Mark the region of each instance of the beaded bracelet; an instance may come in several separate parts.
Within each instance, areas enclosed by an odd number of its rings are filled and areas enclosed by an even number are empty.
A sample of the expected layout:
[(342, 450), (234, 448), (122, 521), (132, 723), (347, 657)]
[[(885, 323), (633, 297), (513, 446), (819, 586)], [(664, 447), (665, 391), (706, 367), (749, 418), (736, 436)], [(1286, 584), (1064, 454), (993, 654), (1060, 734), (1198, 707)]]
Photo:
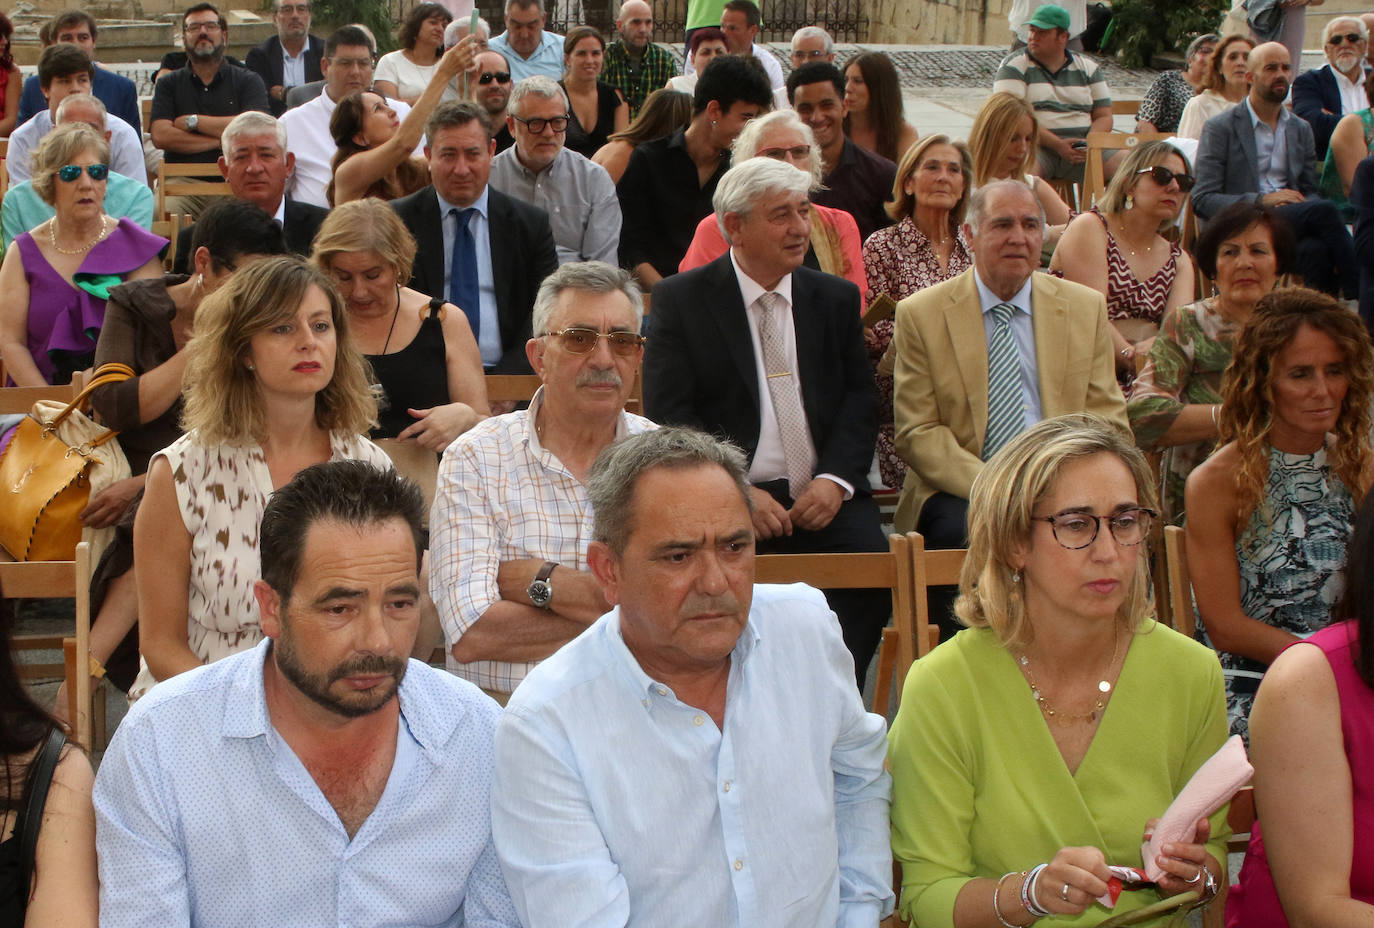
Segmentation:
[(1031, 870), (1027, 879), (1023, 882), (1021, 892), (1021, 900), (1023, 905), (1030, 914), (1036, 918), (1048, 917), (1051, 913), (1043, 907), (1036, 901), (1034, 890), (1037, 879), (1048, 865), (1047, 863), (1041, 863)]
[[(1002, 876), (997, 882), (994, 890), (993, 901), (994, 913), (1001, 924), (1007, 928), (1021, 928), (1023, 927), (1007, 921), (1001, 912), (999, 899), (1000, 889), (1004, 881), (1009, 877), (1018, 875), (1017, 871), (1010, 871)], [(1026, 871), (1020, 871), (1019, 875), (1024, 878), (1027, 874)]]

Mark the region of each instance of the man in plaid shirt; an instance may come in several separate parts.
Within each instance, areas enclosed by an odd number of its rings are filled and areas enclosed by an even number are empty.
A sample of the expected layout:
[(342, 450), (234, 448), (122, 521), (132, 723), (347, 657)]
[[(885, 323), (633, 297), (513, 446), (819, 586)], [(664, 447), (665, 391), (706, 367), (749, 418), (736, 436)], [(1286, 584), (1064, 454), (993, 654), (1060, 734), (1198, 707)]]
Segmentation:
[(618, 13), (617, 24), (621, 37), (606, 47), (602, 80), (618, 89), (629, 104), (631, 121), (635, 118), (649, 93), (666, 85), (668, 80), (679, 73), (676, 62), (670, 53), (652, 41), (654, 24), (652, 10), (645, 0), (625, 0)]

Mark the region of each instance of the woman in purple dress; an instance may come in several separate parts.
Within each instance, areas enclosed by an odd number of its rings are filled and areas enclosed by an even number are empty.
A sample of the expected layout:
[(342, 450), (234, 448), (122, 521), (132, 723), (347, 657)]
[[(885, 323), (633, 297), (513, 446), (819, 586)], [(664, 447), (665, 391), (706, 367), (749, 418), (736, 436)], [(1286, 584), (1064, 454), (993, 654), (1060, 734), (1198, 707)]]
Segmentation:
[(36, 193), (57, 212), (55, 217), (14, 238), (0, 267), (0, 352), (10, 385), (31, 386), (70, 382), (73, 373), (91, 366), (110, 289), (128, 280), (161, 276), (163, 270), (159, 253), (168, 243), (127, 219), (113, 219), (103, 211), (110, 150), (105, 138), (85, 124), (66, 124), (52, 131), (33, 153), (32, 184)]

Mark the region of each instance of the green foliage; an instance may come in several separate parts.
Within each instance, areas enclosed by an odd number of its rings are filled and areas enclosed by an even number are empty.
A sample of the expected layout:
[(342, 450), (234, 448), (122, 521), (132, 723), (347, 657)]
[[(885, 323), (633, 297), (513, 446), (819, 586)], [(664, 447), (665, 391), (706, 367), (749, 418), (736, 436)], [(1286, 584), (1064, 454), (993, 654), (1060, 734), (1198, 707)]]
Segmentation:
[(400, 3), (386, 0), (312, 0), (312, 32), (323, 37), (340, 26), (357, 23), (365, 25), (372, 31), (378, 42), (378, 55), (396, 49), (395, 30), (397, 25)]
[(1148, 66), (1154, 55), (1166, 52), (1182, 53), (1191, 39), (1200, 34), (1214, 31), (1231, 5), (1224, 0), (1113, 0), (1112, 5), (1113, 20), (1103, 50), (1118, 54), (1126, 67)]

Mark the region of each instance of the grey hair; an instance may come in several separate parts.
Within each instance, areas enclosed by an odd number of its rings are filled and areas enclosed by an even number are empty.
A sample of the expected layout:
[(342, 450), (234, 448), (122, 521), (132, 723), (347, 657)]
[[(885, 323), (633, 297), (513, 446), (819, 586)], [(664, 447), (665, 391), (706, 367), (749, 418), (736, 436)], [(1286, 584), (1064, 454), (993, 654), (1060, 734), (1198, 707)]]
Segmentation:
[(725, 227), (725, 216), (731, 213), (747, 217), (756, 202), (771, 194), (782, 192), (793, 194), (809, 195), (812, 183), (812, 176), (785, 162), (763, 157), (754, 157), (737, 164), (726, 172), (719, 181), (712, 202), (718, 226), (727, 244), (732, 244)]
[(801, 27), (793, 35), (791, 41), (791, 47), (795, 49), (798, 41), (811, 38), (823, 38), (823, 54), (828, 55), (832, 54), (834, 50), (834, 41), (832, 36), (823, 28), (814, 25)]
[(107, 119), (108, 111), (104, 103), (97, 97), (91, 94), (81, 93), (67, 95), (59, 104), (56, 113), (55, 124), (60, 124), (65, 116), (69, 104), (74, 105), (86, 104), (92, 107), (99, 113), (102, 127), (107, 127)]
[(537, 337), (548, 334), (550, 324), (562, 293), (566, 290), (601, 294), (619, 292), (626, 296), (635, 319), (635, 332), (640, 331), (643, 317), (643, 297), (640, 289), (629, 272), (601, 261), (585, 261), (561, 265), (543, 280), (535, 299), (532, 315), (532, 334)]
[(588, 496), (593, 508), (593, 540), (604, 543), (617, 555), (623, 554), (630, 537), (634, 515), (633, 500), (637, 482), (644, 473), (657, 468), (680, 470), (710, 466), (721, 467), (731, 478), (752, 515), (753, 505), (747, 474), (747, 465), (744, 453), (732, 443), (717, 439), (703, 432), (683, 427), (662, 427), (637, 434), (614, 442), (601, 452), (593, 464), (587, 482)]
[(965, 222), (973, 232), (977, 232), (985, 213), (987, 201), (991, 193), (997, 190), (1016, 189), (1027, 192), (1035, 205), (1043, 227), (1045, 220), (1044, 209), (1033, 189), (1022, 181), (1013, 179), (1002, 179), (993, 181), (974, 190), (969, 198)]
[[(458, 44), (470, 23), (469, 17), (454, 18), (445, 29), (444, 40), (445, 49), (450, 48)], [(491, 26), (485, 19), (478, 18), (477, 30), (484, 40), (491, 39)]]
[(230, 153), (234, 145), (240, 137), (248, 135), (265, 135), (270, 134), (274, 136), (283, 154), (287, 152), (287, 131), (284, 123), (266, 112), (248, 110), (234, 117), (221, 133), (221, 147), (227, 162), (231, 160)]
[(749, 121), (737, 137), (731, 148), (732, 163), (740, 163), (758, 155), (761, 137), (768, 131), (774, 128), (792, 129), (801, 133), (811, 150), (807, 166), (812, 177), (812, 191), (822, 187), (823, 165), (820, 147), (816, 144), (813, 130), (791, 109), (780, 109), (755, 118)]
[(1215, 46), (1219, 41), (1219, 36), (1215, 33), (1206, 33), (1195, 38), (1187, 47), (1185, 55), (1185, 64), (1190, 63), (1197, 54), (1202, 46), (1209, 44)]
[(1323, 45), (1327, 43), (1340, 22), (1353, 22), (1361, 38), (1368, 42), (1369, 36), (1368, 28), (1358, 14), (1353, 15), (1339, 15), (1328, 21), (1323, 30)]
[(516, 8), (523, 9), (536, 8), (543, 15), (546, 11), (542, 0), (506, 0), (504, 7), (504, 13), (509, 14), (512, 9)]
[(512, 115), (522, 115), (521, 105), (526, 97), (531, 96), (547, 100), (562, 100), (565, 112), (570, 111), (570, 104), (564, 90), (556, 80), (544, 75), (532, 75), (517, 82), (511, 91), (507, 104), (507, 112)]

